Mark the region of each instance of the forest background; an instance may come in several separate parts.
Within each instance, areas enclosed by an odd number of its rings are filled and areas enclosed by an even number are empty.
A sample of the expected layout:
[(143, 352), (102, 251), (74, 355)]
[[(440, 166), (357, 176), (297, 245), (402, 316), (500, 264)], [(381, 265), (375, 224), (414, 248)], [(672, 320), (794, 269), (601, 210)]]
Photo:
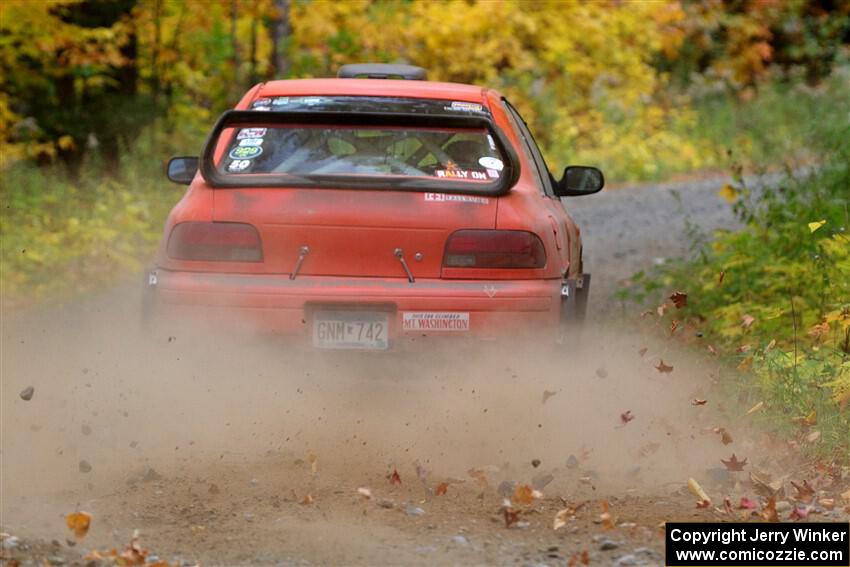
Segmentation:
[[(552, 0), (7, 0), (0, 5), (0, 240), (0, 291), (6, 309), (63, 299), (104, 287), (141, 270), (159, 240), (165, 215), (182, 194), (161, 173), (170, 155), (197, 154), (212, 122), (253, 84), (270, 79), (334, 76), (340, 65), (355, 62), (403, 62), (426, 67), (430, 79), (478, 84), (502, 90), (528, 122), (554, 171), (569, 163), (597, 165), (614, 185), (728, 171), (732, 182), (717, 187), (738, 213), (742, 230), (693, 239), (693, 255), (634, 278), (621, 295), (653, 302), (676, 288), (689, 291), (689, 305), (678, 318), (699, 326), (719, 352), (750, 376), (747, 396), (774, 409), (764, 418), (793, 436), (818, 436), (813, 451), (846, 461), (850, 452), (850, 211), (850, 2), (843, 0), (561, 1)], [(746, 173), (778, 175), (767, 189), (754, 191)]]

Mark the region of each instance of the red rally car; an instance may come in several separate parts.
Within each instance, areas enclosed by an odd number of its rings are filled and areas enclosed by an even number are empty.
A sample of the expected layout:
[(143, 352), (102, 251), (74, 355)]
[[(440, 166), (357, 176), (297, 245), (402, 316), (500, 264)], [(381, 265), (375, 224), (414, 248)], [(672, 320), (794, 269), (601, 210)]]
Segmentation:
[(147, 275), (144, 312), (157, 318), (202, 319), (292, 336), (319, 348), (385, 350), (408, 339), (426, 336), (494, 338), (526, 332), (543, 333), (555, 339), (584, 316), (591, 277), (583, 272), (580, 232), (559, 198), (599, 192), (605, 182), (598, 168), (569, 166), (560, 180), (554, 180), (524, 121), (501, 93), (477, 86), (424, 81), (424, 69), (407, 65), (345, 65), (335, 79), (273, 81), (257, 85), (217, 121), (200, 157), (173, 157), (168, 166), (168, 179), (190, 187), (168, 217), (155, 263)]

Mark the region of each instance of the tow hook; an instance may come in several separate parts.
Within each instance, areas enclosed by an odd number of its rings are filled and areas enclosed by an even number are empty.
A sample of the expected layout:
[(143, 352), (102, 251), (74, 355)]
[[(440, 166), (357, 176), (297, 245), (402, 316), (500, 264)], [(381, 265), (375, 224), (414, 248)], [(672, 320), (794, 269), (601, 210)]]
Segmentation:
[(398, 258), (405, 272), (410, 283), (414, 283), (415, 279), (404, 257), (403, 249), (397, 247), (394, 251), (394, 255)]

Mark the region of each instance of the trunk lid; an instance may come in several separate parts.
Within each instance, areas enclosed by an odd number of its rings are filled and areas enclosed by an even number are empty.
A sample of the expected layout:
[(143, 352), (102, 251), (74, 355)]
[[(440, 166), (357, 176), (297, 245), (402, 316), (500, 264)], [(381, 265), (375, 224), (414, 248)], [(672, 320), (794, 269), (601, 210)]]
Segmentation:
[(242, 188), (214, 190), (214, 221), (245, 222), (256, 226), (262, 240), (265, 273), (293, 273), (302, 247), (310, 248), (297, 275), (407, 278), (406, 272), (395, 250), (399, 249), (415, 278), (440, 278), (444, 246), (449, 235), (457, 229), (495, 229), (497, 197), (438, 193), (302, 188)]

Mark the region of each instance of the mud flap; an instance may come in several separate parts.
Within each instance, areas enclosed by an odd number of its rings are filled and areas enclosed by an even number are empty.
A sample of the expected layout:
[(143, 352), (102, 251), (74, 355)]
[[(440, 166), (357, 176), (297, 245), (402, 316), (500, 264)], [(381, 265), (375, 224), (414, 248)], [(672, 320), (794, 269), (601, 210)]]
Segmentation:
[(578, 278), (572, 278), (564, 280), (561, 290), (560, 323), (559, 344), (572, 344), (580, 341), (580, 331), (586, 316), (590, 283), (590, 274), (584, 274)]

